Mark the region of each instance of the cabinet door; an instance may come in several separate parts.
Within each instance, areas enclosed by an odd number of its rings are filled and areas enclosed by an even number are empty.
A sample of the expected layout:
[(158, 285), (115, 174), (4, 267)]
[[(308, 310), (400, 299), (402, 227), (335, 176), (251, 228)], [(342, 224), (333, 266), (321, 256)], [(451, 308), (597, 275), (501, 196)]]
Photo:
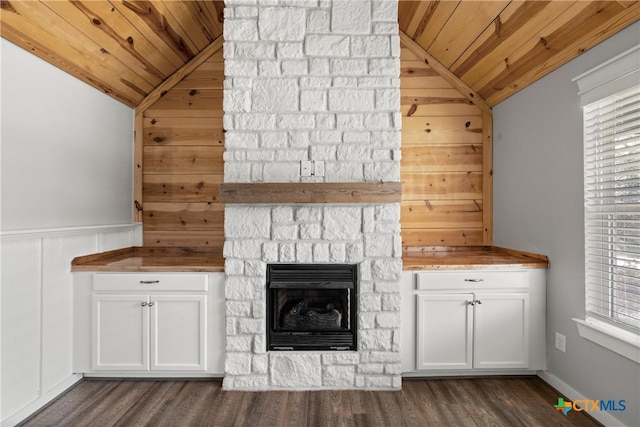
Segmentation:
[(149, 365), (148, 327), (149, 323), (148, 296), (139, 294), (93, 294), (92, 299), (92, 370), (116, 370), (120, 371), (139, 370), (148, 370)]
[(476, 293), (475, 318), (474, 368), (484, 369), (509, 368), (527, 368), (529, 364), (529, 295), (525, 293)]
[(473, 308), (470, 304), (473, 300), (473, 294), (448, 294), (434, 293), (434, 294), (417, 295), (417, 331), (416, 366), (417, 370), (444, 369), (472, 369), (472, 347), (473, 341), (472, 332)]
[(159, 370), (178, 371), (182, 370), (195, 371), (206, 371), (207, 367), (207, 318), (207, 300), (206, 295), (156, 295), (152, 294), (150, 298), (151, 328), (151, 370)]

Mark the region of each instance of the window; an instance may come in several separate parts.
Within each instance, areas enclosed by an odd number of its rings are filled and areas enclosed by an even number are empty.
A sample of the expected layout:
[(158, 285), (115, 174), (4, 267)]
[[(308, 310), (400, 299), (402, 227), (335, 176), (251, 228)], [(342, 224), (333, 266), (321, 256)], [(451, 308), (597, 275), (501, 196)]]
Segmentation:
[(574, 318), (581, 336), (640, 364), (640, 44), (573, 79), (578, 85), (584, 120), (584, 162), (585, 216), (585, 319)]
[(640, 331), (640, 84), (584, 106), (585, 172), (585, 245), (586, 307), (587, 315), (610, 322), (633, 331)]

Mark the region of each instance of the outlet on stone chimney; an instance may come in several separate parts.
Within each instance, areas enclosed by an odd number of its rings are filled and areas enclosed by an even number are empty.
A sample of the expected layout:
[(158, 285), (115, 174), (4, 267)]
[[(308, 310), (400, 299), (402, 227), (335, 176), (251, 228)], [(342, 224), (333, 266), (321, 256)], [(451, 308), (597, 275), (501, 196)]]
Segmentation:
[(306, 177), (311, 176), (312, 174), (312, 161), (301, 161), (301, 176)]
[(301, 176), (306, 177), (312, 176), (321, 177), (325, 176), (325, 165), (324, 161), (301, 161), (300, 164)]

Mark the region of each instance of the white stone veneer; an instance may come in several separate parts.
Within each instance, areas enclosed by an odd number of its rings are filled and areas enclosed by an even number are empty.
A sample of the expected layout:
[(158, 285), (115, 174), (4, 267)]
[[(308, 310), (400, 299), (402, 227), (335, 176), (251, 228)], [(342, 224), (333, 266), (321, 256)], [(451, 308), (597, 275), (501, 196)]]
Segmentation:
[[(333, 1), (273, 0), (227, 0), (225, 4), (224, 45), (225, 71), (224, 93), (225, 161), (225, 182), (352, 182), (400, 181), (400, 53), (397, 18), (397, 0), (337, 0)], [(325, 176), (301, 177), (299, 163), (304, 160), (325, 162)]]
[[(259, 206), (237, 205), (227, 207), (225, 224), (226, 240), (224, 249), (226, 278), (226, 374), (224, 385), (227, 389), (310, 388), (320, 387), (327, 388), (400, 388), (400, 357), (399, 352), (400, 298), (398, 282), (401, 270), (401, 241), (399, 235), (399, 208), (397, 204), (374, 206), (348, 205)], [(268, 263), (345, 263), (358, 265), (358, 352), (266, 352), (266, 267)]]
[[(401, 387), (399, 350), (401, 246), (399, 204), (365, 205), (312, 205), (227, 205), (225, 209), (226, 335), (226, 365), (224, 388), (245, 390), (355, 388), (392, 389)], [(224, 85), (225, 182), (396, 182), (400, 180), (400, 53), (397, 18), (397, 0), (226, 0), (224, 33), (225, 79)], [(266, 352), (266, 267), (268, 263), (346, 263), (359, 265), (357, 352)], [(324, 161), (325, 176), (301, 177), (301, 160)]]

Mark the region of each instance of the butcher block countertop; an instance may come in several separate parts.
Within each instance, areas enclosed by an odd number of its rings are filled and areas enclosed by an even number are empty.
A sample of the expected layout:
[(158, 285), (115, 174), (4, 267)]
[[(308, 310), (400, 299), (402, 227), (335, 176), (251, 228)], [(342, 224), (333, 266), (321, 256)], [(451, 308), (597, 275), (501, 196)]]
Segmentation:
[[(188, 248), (130, 247), (101, 253), (78, 257), (73, 260), (71, 270), (75, 272), (86, 271), (131, 272), (224, 272), (224, 260), (222, 253)], [(440, 270), (473, 269), (530, 268), (548, 268), (548, 260), (546, 256), (491, 246), (480, 246), (476, 247), (432, 247), (406, 248), (402, 257), (404, 270)]]
[(216, 252), (186, 248), (132, 247), (79, 257), (73, 259), (71, 271), (77, 272), (82, 271), (134, 272), (224, 272), (224, 259), (221, 252)]
[(475, 247), (437, 247), (407, 248), (403, 253), (403, 270), (441, 270), (472, 269), (476, 270), (485, 269), (539, 268), (548, 268), (548, 257), (541, 255), (493, 246), (479, 246)]

